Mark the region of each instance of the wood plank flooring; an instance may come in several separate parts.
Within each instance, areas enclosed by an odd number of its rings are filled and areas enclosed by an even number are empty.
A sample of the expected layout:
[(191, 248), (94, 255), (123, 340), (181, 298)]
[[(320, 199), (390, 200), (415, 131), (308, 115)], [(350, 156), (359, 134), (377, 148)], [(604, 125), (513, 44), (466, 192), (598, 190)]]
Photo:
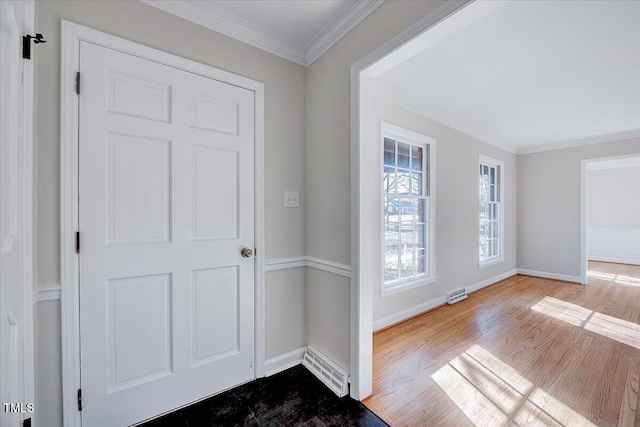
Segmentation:
[(640, 266), (589, 262), (589, 284), (585, 286), (553, 280), (517, 275), (470, 295), (468, 299), (452, 306), (441, 307), (374, 335), (374, 394), (363, 402), (391, 426), (475, 426), (479, 427), (516, 426), (640, 426), (639, 400), (640, 368)]

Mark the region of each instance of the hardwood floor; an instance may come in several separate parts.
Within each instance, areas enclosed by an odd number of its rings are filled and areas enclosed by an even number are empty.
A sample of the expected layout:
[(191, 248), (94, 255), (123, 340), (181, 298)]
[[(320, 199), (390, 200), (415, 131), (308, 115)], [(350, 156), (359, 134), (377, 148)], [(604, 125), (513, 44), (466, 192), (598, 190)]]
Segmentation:
[(525, 425), (564, 426), (640, 426), (638, 390), (640, 379), (640, 266), (590, 262), (588, 286), (518, 275), (472, 294), (468, 299), (451, 306), (444, 306), (374, 335), (374, 394), (363, 402), (392, 426), (473, 426), (484, 427)]

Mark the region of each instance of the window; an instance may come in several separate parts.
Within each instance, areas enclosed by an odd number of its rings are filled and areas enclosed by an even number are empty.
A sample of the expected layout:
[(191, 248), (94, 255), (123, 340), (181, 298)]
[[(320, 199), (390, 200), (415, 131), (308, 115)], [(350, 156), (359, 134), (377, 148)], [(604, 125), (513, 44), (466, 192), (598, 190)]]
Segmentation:
[(503, 200), (504, 196), (503, 185), (503, 179), (504, 163), (484, 156), (480, 156), (479, 167), (479, 266), (481, 267), (504, 261), (503, 242), (504, 242), (503, 235), (504, 226), (503, 213)]
[(382, 168), (383, 276), (381, 292), (382, 296), (429, 283), (435, 280), (435, 214), (434, 178), (435, 150), (435, 139), (383, 122), (381, 131), (383, 162)]

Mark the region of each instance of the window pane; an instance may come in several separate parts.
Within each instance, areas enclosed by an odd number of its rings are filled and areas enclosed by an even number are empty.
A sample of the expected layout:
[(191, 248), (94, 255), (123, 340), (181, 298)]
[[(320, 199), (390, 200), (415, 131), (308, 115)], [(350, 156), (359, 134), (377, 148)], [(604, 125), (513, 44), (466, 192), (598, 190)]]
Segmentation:
[(415, 231), (415, 236), (416, 240), (415, 241), (416, 249), (423, 249), (427, 246), (425, 245), (426, 239), (426, 227), (423, 225), (417, 225)]
[(385, 253), (389, 253), (393, 252), (397, 255), (399, 247), (399, 236), (398, 229), (397, 225), (390, 225), (385, 228), (385, 232), (384, 236), (385, 240), (384, 245)]
[(414, 170), (418, 170), (422, 171), (423, 169), (423, 148), (421, 147), (416, 146), (412, 146), (412, 161), (411, 168)]
[(401, 249), (405, 251), (409, 250), (413, 250), (414, 242), (413, 244), (414, 232), (413, 227), (409, 226), (405, 226), (401, 225), (400, 228), (400, 239)]
[(410, 172), (405, 170), (397, 170), (397, 190), (398, 194), (410, 194)]
[(384, 164), (387, 165), (395, 165), (395, 141), (391, 139), (387, 138), (384, 138)]
[(417, 195), (422, 195), (423, 193), (423, 174), (418, 172), (412, 172), (411, 175), (411, 193)]
[(413, 251), (407, 251), (402, 251), (401, 257), (400, 274), (400, 278), (405, 278), (413, 276)]
[(398, 279), (399, 268), (398, 263), (398, 252), (385, 252), (385, 282), (393, 281)]
[(409, 169), (410, 165), (410, 145), (399, 141), (397, 142), (398, 154), (398, 166)]
[(400, 222), (403, 224), (413, 224), (413, 203), (412, 199), (400, 199)]
[(499, 205), (495, 204), (492, 206), (493, 214), (493, 219), (499, 219), (498, 214), (498, 206)]
[(417, 274), (422, 274), (426, 273), (426, 254), (424, 250), (420, 251), (417, 251), (416, 254), (414, 266), (414, 273)]
[(391, 167), (384, 167), (383, 178), (383, 192), (389, 194), (396, 192), (396, 177), (395, 168)]
[(490, 170), (490, 182), (491, 184), (495, 184), (495, 168), (491, 167)]
[(490, 185), (489, 188), (490, 191), (489, 200), (494, 201), (495, 201), (495, 187), (494, 185)]
[(399, 219), (398, 213), (398, 209), (399, 199), (391, 197), (385, 197), (384, 202), (384, 206), (385, 224), (389, 222), (390, 223), (397, 223)]
[(493, 224), (492, 230), (493, 232), (492, 237), (494, 238), (498, 238), (499, 229), (499, 225), (497, 221), (494, 221)]

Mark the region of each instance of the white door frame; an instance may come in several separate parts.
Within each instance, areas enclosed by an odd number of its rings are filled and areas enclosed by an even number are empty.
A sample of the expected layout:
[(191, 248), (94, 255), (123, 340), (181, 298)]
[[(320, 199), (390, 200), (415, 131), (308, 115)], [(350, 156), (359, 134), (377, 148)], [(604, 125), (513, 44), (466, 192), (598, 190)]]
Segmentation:
[[(364, 178), (364, 170), (360, 165), (366, 162), (365, 158), (367, 145), (366, 140), (369, 133), (366, 127), (370, 113), (367, 102), (361, 102), (365, 96), (371, 96), (370, 90), (361, 91), (362, 72), (372, 65), (437, 24), (473, 2), (475, 0), (448, 0), (446, 3), (351, 66), (351, 280), (350, 377), (351, 385), (350, 394), (354, 399), (361, 400), (371, 395), (373, 382), (373, 288), (374, 284), (372, 271), (375, 269), (360, 267), (375, 265), (380, 262), (370, 247), (371, 221), (361, 221), (361, 201), (378, 195), (372, 195), (363, 183), (369, 182)], [(377, 221), (373, 232), (379, 232)]]
[[(33, 297), (34, 288), (33, 275), (33, 214), (34, 210), (33, 197), (34, 186), (33, 181), (34, 101), (34, 58), (37, 54), (37, 49), (32, 45), (32, 60), (17, 59), (22, 62), (22, 79), (23, 83), (16, 108), (20, 109), (20, 127), (18, 135), (17, 147), (21, 152), (21, 162), (19, 172), (21, 176), (21, 186), (17, 189), (19, 196), (17, 200), (21, 205), (22, 211), (22, 223), (20, 229), (15, 230), (15, 238), (20, 240), (22, 251), (22, 311), (19, 321), (20, 335), (23, 360), (18, 361), (21, 388), (19, 392), (23, 404), (35, 402), (35, 375)], [(20, 25), (25, 33), (20, 35), (35, 34), (35, 0), (22, 0), (22, 21)], [(31, 418), (34, 425), (37, 425), (37, 405), (35, 412), (20, 414), (21, 420)], [(11, 311), (5, 314), (13, 319)], [(19, 54), (23, 53), (20, 47)]]
[(580, 240), (580, 283), (584, 285), (588, 284), (588, 264), (587, 221), (587, 193), (588, 189), (587, 170), (589, 164), (605, 161), (618, 160), (625, 159), (640, 158), (640, 153), (635, 153), (631, 154), (605, 157), (586, 159), (581, 160), (581, 205)]
[(81, 425), (81, 416), (77, 406), (77, 392), (80, 386), (79, 281), (79, 257), (75, 250), (75, 234), (78, 229), (78, 100), (76, 92), (76, 74), (79, 69), (80, 54), (79, 49), (82, 40), (209, 78), (253, 91), (255, 96), (255, 296), (255, 378), (264, 376), (265, 354), (265, 319), (264, 270), (265, 266), (264, 213), (264, 167), (265, 89), (263, 83), (237, 75), (76, 24), (62, 20), (61, 37), (61, 212), (61, 293), (63, 400), (63, 418), (65, 427)]

